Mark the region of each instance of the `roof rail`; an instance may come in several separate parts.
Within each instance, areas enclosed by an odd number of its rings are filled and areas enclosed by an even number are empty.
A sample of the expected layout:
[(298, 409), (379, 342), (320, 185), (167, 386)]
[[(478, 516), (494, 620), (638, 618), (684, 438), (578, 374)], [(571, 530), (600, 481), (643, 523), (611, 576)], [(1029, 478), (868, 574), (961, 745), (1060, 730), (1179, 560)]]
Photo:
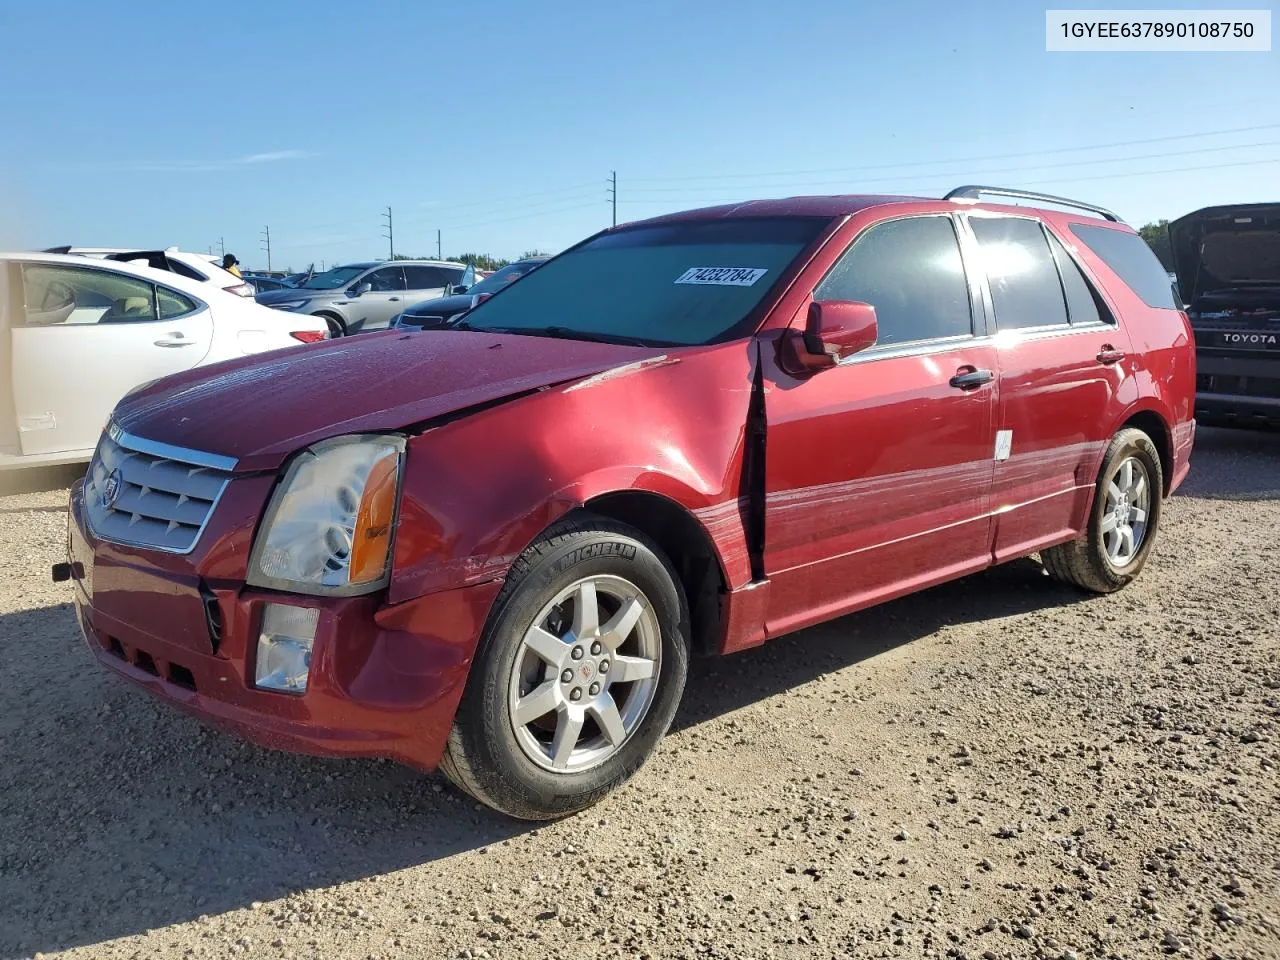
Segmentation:
[(1053, 195), (1029, 191), (978, 185), (963, 185), (952, 190), (943, 197), (944, 200), (979, 200), (982, 195), (1011, 198), (1044, 202), (1081, 209), (1097, 214), (1112, 222), (1123, 222), (1119, 216), (1107, 209), (1095, 205)]

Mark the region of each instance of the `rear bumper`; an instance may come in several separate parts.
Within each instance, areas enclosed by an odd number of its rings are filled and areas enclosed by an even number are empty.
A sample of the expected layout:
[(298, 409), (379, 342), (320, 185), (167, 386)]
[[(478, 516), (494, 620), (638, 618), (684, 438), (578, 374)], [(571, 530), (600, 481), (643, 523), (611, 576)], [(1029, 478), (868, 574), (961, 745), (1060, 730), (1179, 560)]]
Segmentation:
[[(79, 485), (72, 492), (67, 551), (74, 577), (76, 613), (91, 651), (106, 669), (206, 722), (268, 748), (322, 756), (387, 757), (423, 770), (434, 770), (442, 755), (487, 611), (501, 584), (493, 583), (438, 593), (389, 608), (372, 597), (326, 599), (245, 589), (211, 592), (222, 636), (212, 637), (198, 579), (159, 578), (143, 565), (124, 568), (113, 550), (108, 589), (94, 590), (94, 564), (100, 548), (84, 523)], [(302, 696), (257, 690), (253, 685), (257, 637), (263, 611), (268, 602), (320, 608), (308, 689)]]
[(1201, 349), (1197, 355), (1197, 391), (1195, 404), (1196, 416), (1205, 421), (1243, 425), (1280, 425), (1280, 355), (1253, 352), (1234, 355)]
[(1242, 395), (1198, 392), (1195, 401), (1196, 416), (1205, 422), (1227, 422), (1239, 425), (1280, 426), (1280, 398), (1254, 397)]

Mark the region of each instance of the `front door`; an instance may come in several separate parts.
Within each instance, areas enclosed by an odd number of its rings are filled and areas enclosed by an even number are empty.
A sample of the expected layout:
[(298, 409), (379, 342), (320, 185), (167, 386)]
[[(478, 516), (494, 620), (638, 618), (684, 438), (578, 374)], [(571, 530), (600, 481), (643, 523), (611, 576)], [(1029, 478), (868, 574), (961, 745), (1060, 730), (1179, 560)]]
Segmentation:
[(12, 321), (13, 398), (21, 452), (23, 456), (92, 451), (115, 403), (137, 385), (197, 366), (209, 350), (213, 326), (208, 307), (181, 293), (126, 274), (94, 266), (69, 266), (27, 262), (20, 266), (23, 310)]
[(857, 300), (875, 305), (879, 324), (878, 344), (838, 366), (799, 380), (780, 370), (768, 346), (763, 351), (766, 397), (764, 572), (771, 581), (767, 630), (771, 636), (984, 567), (990, 562), (991, 526), (988, 502), (993, 469), (997, 360), (995, 347), (986, 337), (977, 284), (966, 278), (954, 217), (941, 215), (903, 218), (874, 224), (862, 232), (813, 292), (814, 299)]
[(1060, 241), (1035, 218), (974, 213), (966, 218), (977, 240), (976, 250), (989, 284), (1001, 373), (998, 426), (1006, 440), (1006, 456), (996, 465), (992, 503), (997, 519), (994, 552), (998, 562), (1074, 537), (1083, 527), (1101, 459), (1110, 438), (1111, 425), (1123, 404), (1117, 396), (1130, 368), (1128, 336), (1116, 324), (1106, 304)]
[(371, 289), (352, 302), (351, 310), (356, 320), (351, 326), (351, 332), (359, 332), (383, 329), (387, 327), (391, 318), (407, 307), (404, 270), (399, 265), (382, 267), (365, 276), (358, 283), (371, 283)]

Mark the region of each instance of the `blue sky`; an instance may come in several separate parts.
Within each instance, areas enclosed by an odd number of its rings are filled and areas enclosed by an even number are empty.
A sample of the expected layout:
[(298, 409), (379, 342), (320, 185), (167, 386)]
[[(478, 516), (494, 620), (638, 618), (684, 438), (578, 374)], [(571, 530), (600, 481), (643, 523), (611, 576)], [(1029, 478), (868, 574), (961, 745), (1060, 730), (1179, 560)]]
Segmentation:
[(270, 224), (276, 268), (386, 255), (380, 212), (393, 206), (397, 253), (433, 255), (438, 228), (447, 254), (474, 249), (512, 257), (531, 247), (558, 250), (609, 223), (605, 178), (618, 170), (620, 222), (723, 200), (802, 193), (897, 192), (937, 195), (959, 182), (990, 182), (1074, 195), (1112, 207), (1135, 224), (1222, 202), (1280, 199), (1280, 53), (1046, 53), (1043, 4), (1023, 2), (778, 2), (439, 3), (94, 3), (6, 3), (0, 14), (0, 90), (0, 246), (99, 245), (225, 247), (249, 266), (265, 266), (260, 231)]

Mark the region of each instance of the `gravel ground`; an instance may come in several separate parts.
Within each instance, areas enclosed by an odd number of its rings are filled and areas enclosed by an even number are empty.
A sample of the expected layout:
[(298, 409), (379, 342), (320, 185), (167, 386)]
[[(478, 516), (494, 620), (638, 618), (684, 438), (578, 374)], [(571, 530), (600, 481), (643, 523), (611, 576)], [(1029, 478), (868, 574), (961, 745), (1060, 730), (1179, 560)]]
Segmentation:
[(1111, 598), (1086, 598), (1052, 583), (1027, 559), (728, 658), (695, 664), (677, 727), (630, 786), (583, 815), (537, 829), (489, 814), (442, 782), (387, 763), (325, 761), (268, 753), (204, 729), (97, 670), (77, 633), (66, 586), (47, 582), (63, 538), (66, 471), (48, 476), (42, 490), (0, 498), (0, 824), (0, 960), (64, 951), (67, 957), (726, 957), (1280, 957), (1280, 435), (1201, 430), (1189, 484), (1168, 508), (1156, 557), (1138, 583)]

